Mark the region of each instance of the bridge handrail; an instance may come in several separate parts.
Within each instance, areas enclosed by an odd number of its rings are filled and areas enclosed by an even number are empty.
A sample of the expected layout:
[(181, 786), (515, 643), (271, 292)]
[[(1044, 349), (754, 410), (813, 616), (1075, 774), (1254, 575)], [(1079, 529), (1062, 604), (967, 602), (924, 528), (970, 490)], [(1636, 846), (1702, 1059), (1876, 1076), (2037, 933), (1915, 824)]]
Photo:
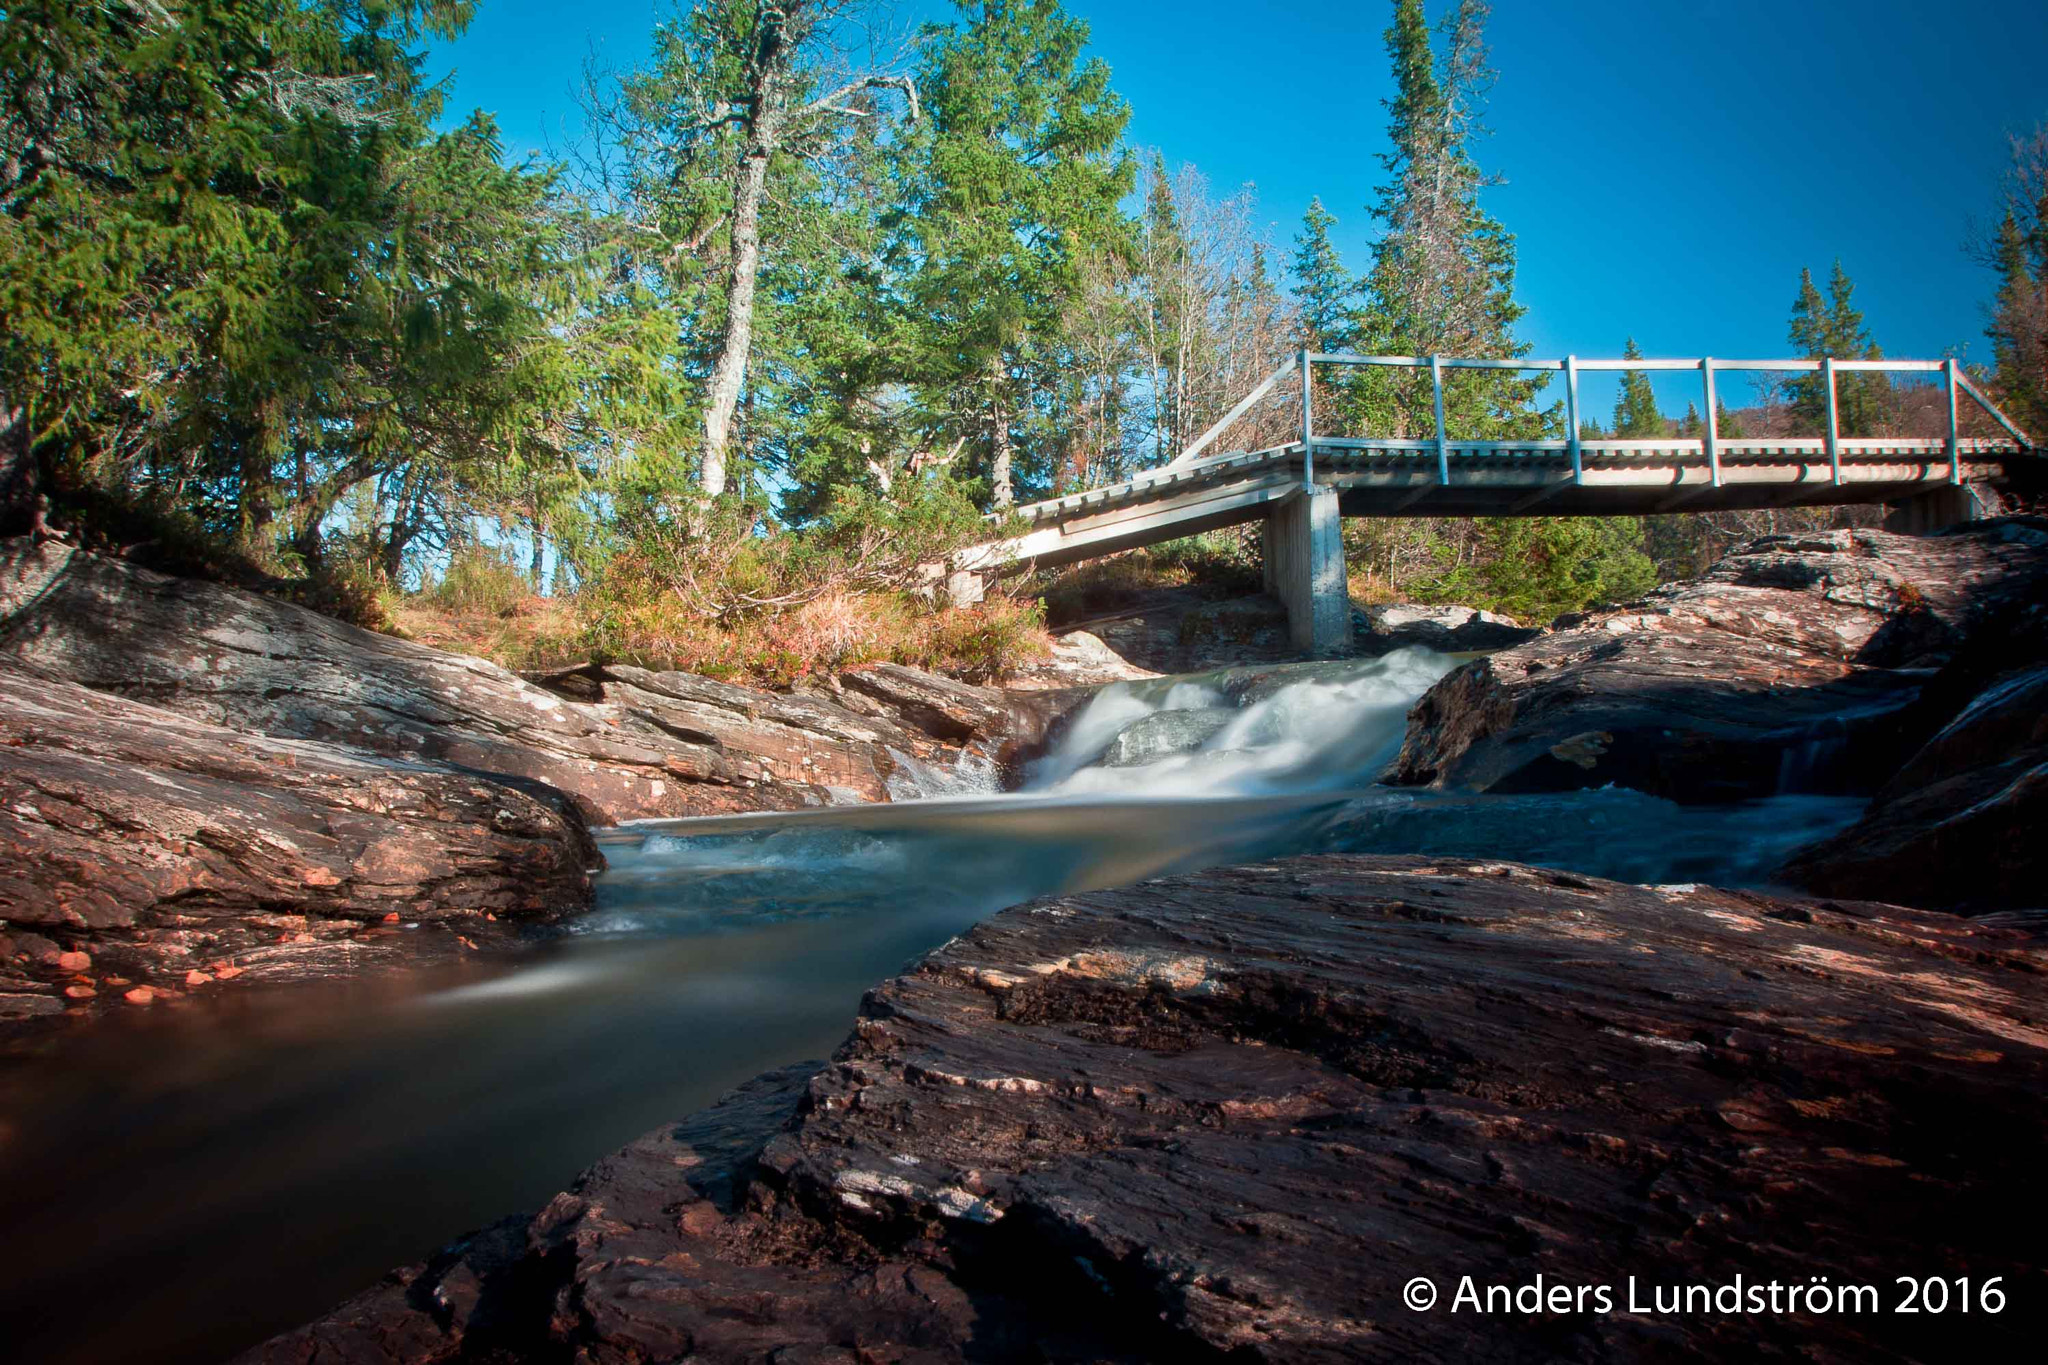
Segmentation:
[[(1837, 375), (1845, 370), (1943, 374), (1948, 410), (1947, 450), (1952, 485), (1962, 484), (1958, 400), (1965, 393), (2027, 450), (2035, 448), (2030, 438), (1964, 375), (1953, 356), (1940, 361), (1857, 358), (1722, 359), (1710, 357), (1668, 359), (1639, 357), (1582, 359), (1574, 354), (1558, 359), (1370, 355), (1302, 349), (1296, 358), (1302, 377), (1303, 487), (1313, 484), (1313, 373), (1315, 364), (1425, 368), (1431, 371), (1439, 484), (1449, 486), (1450, 475), (1442, 377), (1446, 369), (1562, 372), (1566, 379), (1566, 436), (1572, 460), (1572, 483), (1584, 484), (1577, 375), (1583, 371), (1695, 371), (1701, 375), (1704, 392), (1704, 444), (1713, 488), (1723, 486), (1715, 377), (1721, 371), (1818, 372), (1824, 377), (1826, 400), (1826, 446), (1834, 485), (1842, 484)], [(1205, 438), (1213, 440), (1227, 420)]]

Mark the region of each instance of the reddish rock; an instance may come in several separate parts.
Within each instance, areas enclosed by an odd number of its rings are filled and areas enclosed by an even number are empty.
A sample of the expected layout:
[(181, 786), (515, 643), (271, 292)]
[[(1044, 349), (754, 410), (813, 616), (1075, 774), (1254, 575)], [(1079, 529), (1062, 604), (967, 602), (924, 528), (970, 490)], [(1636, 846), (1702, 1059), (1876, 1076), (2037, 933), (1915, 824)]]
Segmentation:
[[(353, 943), (352, 932), (397, 904), (418, 921), (460, 923), (472, 934), (495, 928), (482, 914), (509, 916), (503, 939), (517, 937), (517, 924), (549, 921), (585, 907), (597, 855), (580, 816), (561, 794), (426, 764), (398, 762), (338, 747), (232, 731), (165, 710), (0, 667), (0, 741), (8, 757), (0, 772), (0, 920), (23, 941), (51, 943), (30, 970), (56, 976), (96, 963), (120, 980), (173, 983), (200, 964), (234, 955), (256, 975), (273, 979), (398, 964), (405, 950)], [(43, 934), (92, 948), (63, 951)]]
[(931, 752), (930, 717), (946, 718), (946, 742), (1003, 742), (1008, 726), (1036, 724), (1032, 713), (1008, 706), (1001, 693), (890, 666), (887, 696), (869, 689), (856, 710), (827, 698), (780, 696), (685, 675), (619, 667), (557, 671), (538, 686), (486, 661), (351, 627), (289, 603), (212, 583), (170, 578), (115, 559), (24, 538), (0, 542), (0, 663), (145, 702), (214, 724), (542, 782), (571, 795), (591, 822), (799, 808), (827, 803), (835, 786), (870, 800), (886, 799), (891, 745)]
[[(1897, 1294), (1896, 1275), (2001, 1278), (2011, 1306), (2034, 1302), (2048, 1265), (2024, 1209), (2040, 1201), (2037, 1143), (2048, 1089), (2047, 960), (2039, 925), (1685, 887), (1639, 888), (1501, 863), (1324, 856), (1221, 870), (1022, 906), (994, 917), (868, 995), (850, 1040), (794, 1101), (776, 1079), (601, 1162), (534, 1219), (500, 1224), (248, 1356), (266, 1362), (974, 1360), (1665, 1360), (2018, 1358), (2032, 1338), (2032, 1315), (1448, 1312), (1459, 1284), (1606, 1286), (1826, 1280)], [(1434, 1311), (1405, 1307), (1401, 1290), (1417, 1274), (1437, 1283)]]
[(1880, 789), (1869, 811), (1854, 827), (1797, 853), (1782, 873), (1790, 882), (1830, 895), (1890, 898), (1933, 907), (1970, 911), (2048, 907), (2048, 888), (2043, 885), (2043, 832), (2048, 830), (2048, 661), (1997, 674)]
[(1919, 737), (1914, 706), (1929, 675), (1987, 627), (2048, 592), (2048, 521), (2010, 518), (1924, 539), (1865, 530), (1764, 538), (1732, 552), (1701, 580), (1667, 587), (1624, 609), (1560, 621), (1558, 630), (1454, 671), (1420, 700), (1389, 781), (1405, 784), (1508, 793), (1622, 785), (1683, 802), (1735, 800), (1785, 789), (1873, 790), (1908, 756)]

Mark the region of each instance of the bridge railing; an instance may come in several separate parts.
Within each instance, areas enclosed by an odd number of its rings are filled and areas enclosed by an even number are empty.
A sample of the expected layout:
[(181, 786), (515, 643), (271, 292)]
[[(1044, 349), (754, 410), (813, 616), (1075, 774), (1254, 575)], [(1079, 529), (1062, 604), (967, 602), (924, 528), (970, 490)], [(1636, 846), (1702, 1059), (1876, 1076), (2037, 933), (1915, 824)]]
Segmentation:
[(1695, 371), (1700, 375), (1704, 404), (1702, 444), (1713, 488), (1723, 485), (1716, 376), (1723, 372), (1820, 373), (1827, 401), (1824, 445), (1835, 485), (1842, 483), (1842, 451), (1837, 376), (1843, 373), (1868, 372), (1941, 374), (1945, 391), (1947, 427), (1945, 446), (1952, 484), (1963, 482), (1959, 411), (1960, 397), (1967, 395), (2023, 448), (2032, 450), (2033, 441), (1971, 382), (1954, 358), (1935, 360), (1850, 359), (1582, 358), (1572, 354), (1558, 359), (1370, 355), (1302, 350), (1286, 361), (1170, 463), (1169, 467), (1190, 463), (1284, 379), (1297, 371), (1302, 377), (1301, 436), (1304, 484), (1312, 482), (1316, 440), (1312, 381), (1316, 365), (1426, 369), (1431, 372), (1438, 482), (1449, 485), (1449, 447), (1453, 440), (1445, 427), (1444, 372), (1449, 369), (1563, 373), (1565, 380), (1565, 415), (1573, 484), (1584, 483), (1584, 445), (1580, 433), (1579, 375), (1589, 371)]

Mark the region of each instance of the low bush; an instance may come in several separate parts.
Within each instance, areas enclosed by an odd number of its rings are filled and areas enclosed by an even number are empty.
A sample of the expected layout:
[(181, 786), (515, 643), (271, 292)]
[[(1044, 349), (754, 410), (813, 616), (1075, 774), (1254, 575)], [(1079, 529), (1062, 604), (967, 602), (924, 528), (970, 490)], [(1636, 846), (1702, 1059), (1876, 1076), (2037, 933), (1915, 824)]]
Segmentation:
[(437, 607), (455, 613), (505, 615), (534, 595), (529, 581), (508, 550), (473, 544), (459, 547), (451, 555), (442, 575), (423, 595)]

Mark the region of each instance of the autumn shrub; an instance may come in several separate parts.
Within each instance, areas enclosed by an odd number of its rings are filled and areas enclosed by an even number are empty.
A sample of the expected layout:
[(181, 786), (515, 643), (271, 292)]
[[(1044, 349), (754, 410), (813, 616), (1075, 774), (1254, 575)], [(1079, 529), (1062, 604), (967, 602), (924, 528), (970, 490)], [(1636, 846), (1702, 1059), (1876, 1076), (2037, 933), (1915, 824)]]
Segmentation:
[(931, 478), (886, 497), (863, 489), (839, 489), (824, 513), (800, 528), (784, 528), (735, 499), (704, 507), (671, 488), (634, 490), (621, 504), (602, 554), (594, 558), (574, 599), (585, 651), (593, 658), (783, 687), (865, 663), (888, 661), (939, 669), (979, 680), (1000, 679), (1049, 648), (1039, 608), (998, 595), (976, 606), (955, 608), (945, 603), (939, 567), (956, 548), (991, 538), (1007, 529), (984, 519), (958, 488)]

